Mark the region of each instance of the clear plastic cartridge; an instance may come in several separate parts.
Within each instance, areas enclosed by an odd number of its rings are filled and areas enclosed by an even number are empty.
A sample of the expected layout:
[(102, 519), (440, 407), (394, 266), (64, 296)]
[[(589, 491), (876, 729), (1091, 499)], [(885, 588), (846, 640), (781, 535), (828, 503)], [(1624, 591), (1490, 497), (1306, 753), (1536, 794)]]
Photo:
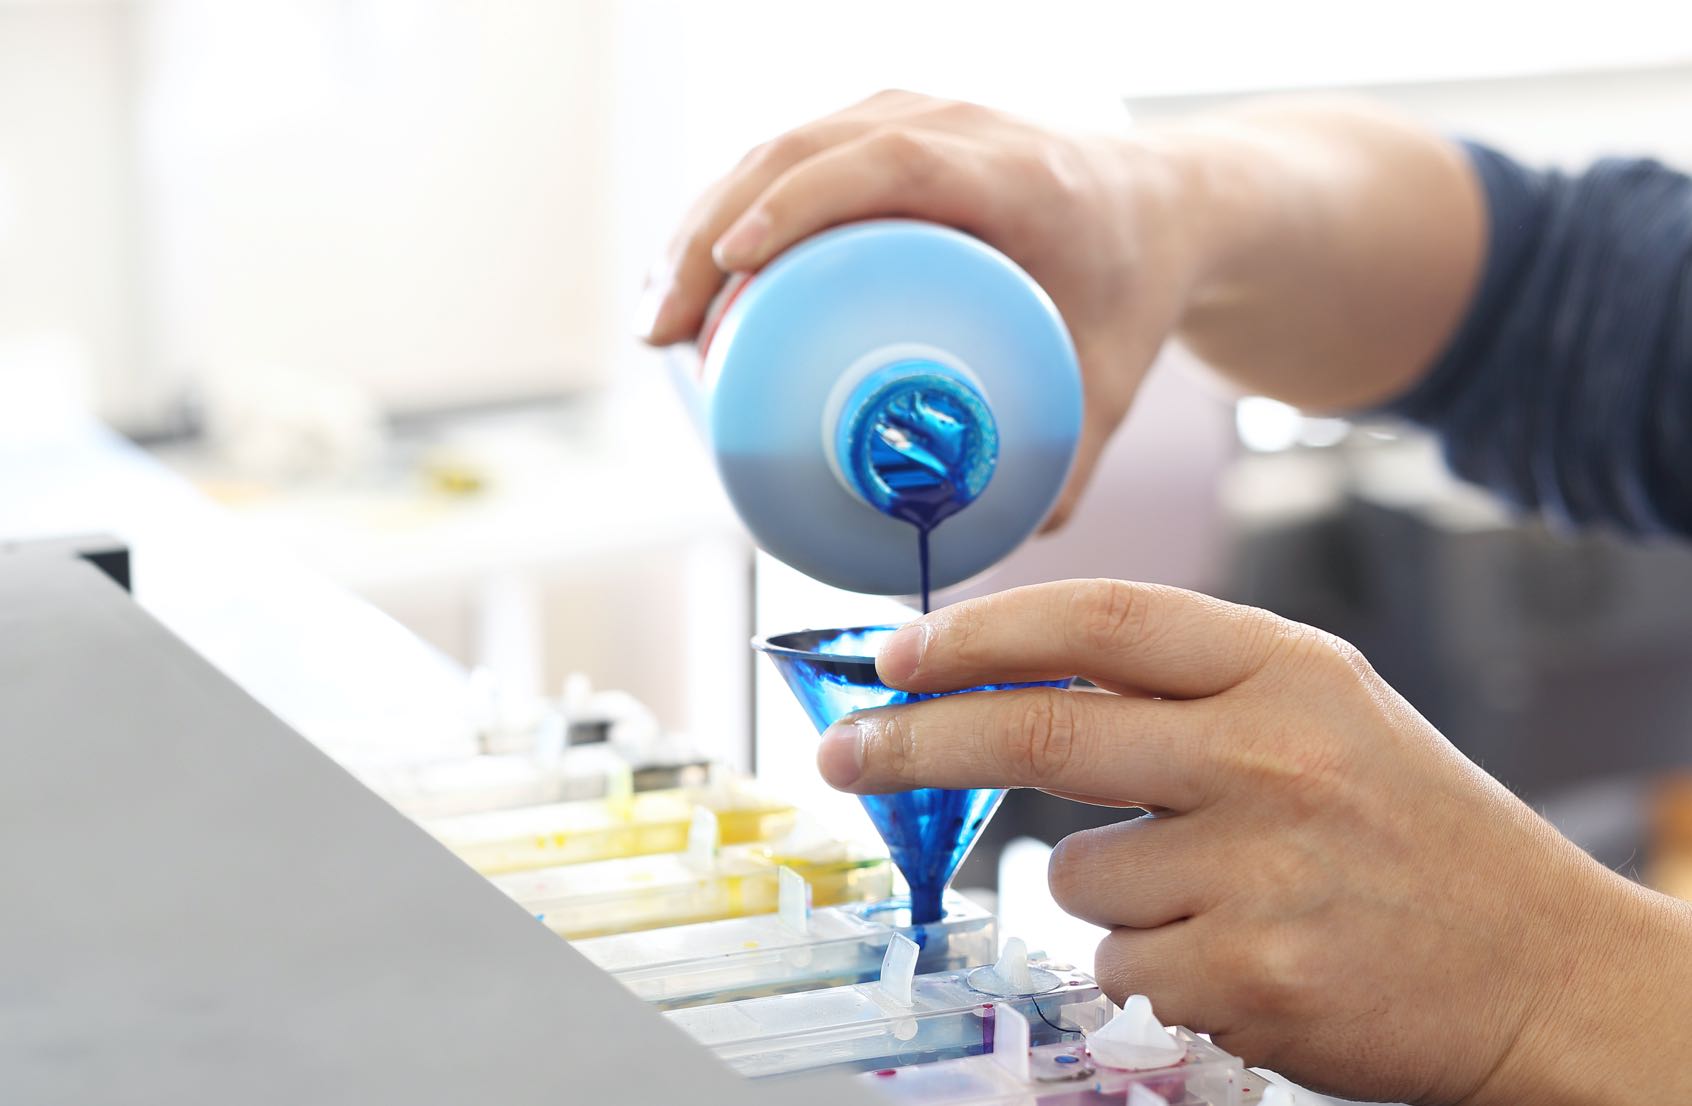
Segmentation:
[(798, 814), (790, 804), (773, 800), (741, 781), (727, 781), (703, 787), (629, 794), (607, 798), (475, 813), (422, 821), (422, 826), (479, 872), (492, 874), (626, 857), (684, 851), (695, 810), (704, 809), (715, 814), (722, 843), (736, 844), (775, 840), (793, 829)]
[(728, 1064), (749, 1077), (765, 1077), (825, 1069), (870, 1070), (980, 1054), (993, 1048), (996, 1002), (1011, 1007), (1026, 1018), (1038, 1043), (1052, 1043), (1077, 1038), (1109, 1020), (1114, 1010), (1092, 979), (1063, 965), (1023, 962), (1028, 993), (1002, 994), (1002, 974), (992, 968), (913, 975), (919, 951), (912, 940), (896, 935), (889, 944), (880, 981), (671, 1011), (665, 1015), (716, 1052)]
[(819, 905), (885, 900), (892, 892), (892, 866), (887, 858), (835, 840), (796, 845), (743, 845), (714, 848), (709, 811), (701, 811), (687, 852), (640, 856), (490, 876), (492, 882), (559, 935), (574, 939), (775, 912), (779, 906), (780, 870), (787, 867), (804, 880)]
[(640, 789), (634, 771), (600, 745), (583, 746), (581, 756), (573, 749), (548, 760), (529, 754), (486, 754), (413, 762), (348, 765), (353, 774), (404, 814), (416, 820), (446, 818), (475, 813), (614, 796)]
[(578, 941), (576, 948), (643, 998), (665, 1010), (877, 980), (889, 942), (896, 933), (915, 941), (920, 949), (916, 970), (926, 973), (962, 969), (990, 963), (998, 953), (996, 918), (959, 895), (949, 892), (943, 901), (943, 918), (925, 926), (911, 925), (909, 900), (901, 898), (808, 911), (809, 893), (802, 879), (784, 872), (778, 912)]
[(1113, 1056), (1107, 1046), (1101, 1046), (1111, 1063), (1092, 1052), (1089, 1043), (1073, 1042), (1030, 1047), (1031, 1024), (1013, 1005), (994, 1005), (994, 1040), (987, 1054), (918, 1065), (879, 1069), (856, 1076), (882, 1101), (929, 1106), (1197, 1106), (1264, 1106), (1265, 1080), (1246, 1069), (1240, 1060), (1187, 1030), (1155, 1028), (1169, 1040), (1168, 1048)]

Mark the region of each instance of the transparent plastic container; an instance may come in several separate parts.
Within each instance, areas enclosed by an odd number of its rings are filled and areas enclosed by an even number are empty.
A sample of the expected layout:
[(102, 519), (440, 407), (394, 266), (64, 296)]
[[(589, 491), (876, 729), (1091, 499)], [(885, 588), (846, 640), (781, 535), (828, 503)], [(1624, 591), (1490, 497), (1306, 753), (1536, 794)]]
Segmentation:
[[(998, 1053), (867, 1072), (857, 1077), (866, 1084), (866, 1099), (931, 1106), (1104, 1106), (1127, 1103), (1130, 1094), (1137, 1086), (1157, 1095), (1170, 1106), (1247, 1106), (1258, 1101), (1267, 1083), (1244, 1067), (1242, 1061), (1185, 1029), (1175, 1028), (1170, 1032), (1187, 1047), (1186, 1055), (1176, 1064), (1158, 1069), (1131, 1071), (1107, 1068), (1091, 1057), (1083, 1043), (1063, 1043), (1025, 1049), (1026, 1065)], [(1004, 1038), (1004, 1016), (1000, 1014), (1000, 1036)]]
[(803, 933), (777, 913), (582, 940), (575, 947), (645, 1000), (668, 1010), (877, 980), (891, 936), (902, 933), (922, 946), (916, 970), (930, 972), (964, 969), (992, 963), (999, 947), (996, 918), (956, 893), (946, 895), (942, 919), (924, 926), (910, 924), (909, 901), (901, 898), (811, 911)]
[(415, 820), (445, 818), (475, 813), (598, 798), (635, 788), (631, 766), (600, 746), (586, 746), (545, 760), (530, 754), (485, 754), (410, 763), (351, 767), (355, 776), (397, 809)]
[(695, 810), (703, 808), (716, 814), (721, 843), (731, 845), (775, 840), (792, 831), (798, 815), (793, 805), (769, 797), (743, 781), (727, 781), (698, 788), (645, 792), (604, 799), (567, 802), (423, 820), (423, 827), (471, 866), (488, 875), (609, 859), (680, 852), (686, 848)]
[(1051, 1043), (1078, 1038), (1108, 1021), (1115, 1010), (1091, 978), (1062, 965), (1035, 963), (1055, 976), (1055, 985), (1035, 995), (996, 998), (969, 986), (969, 973), (956, 971), (918, 975), (910, 981), (910, 1000), (907, 1004), (878, 982), (669, 1011), (666, 1016), (717, 1053), (729, 1065), (748, 1077), (769, 1077), (816, 1070), (862, 1071), (976, 1055), (993, 1048), (995, 1002), (1012, 1007), (1029, 1020), (1034, 1043)]
[(838, 841), (786, 851), (767, 845), (725, 846), (710, 858), (687, 852), (631, 857), (491, 876), (491, 882), (561, 936), (576, 939), (774, 912), (778, 908), (780, 868), (791, 868), (810, 885), (816, 905), (883, 900), (892, 894), (892, 864), (887, 858)]

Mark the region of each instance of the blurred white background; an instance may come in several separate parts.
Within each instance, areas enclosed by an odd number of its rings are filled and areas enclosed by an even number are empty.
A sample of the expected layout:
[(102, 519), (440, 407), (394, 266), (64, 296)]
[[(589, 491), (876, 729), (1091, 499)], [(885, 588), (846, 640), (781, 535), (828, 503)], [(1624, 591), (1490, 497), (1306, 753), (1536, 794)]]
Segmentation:
[[(858, 3), (371, 0), (0, 1), (0, 428), (87, 410), (140, 439), (236, 511), (254, 533), (369, 598), (463, 663), (486, 665), (519, 690), (554, 691), (573, 670), (635, 693), (676, 729), (851, 818), (854, 807), (813, 780), (808, 726), (780, 689), (758, 674), (755, 743), (749, 633), (904, 616), (900, 604), (830, 592), (751, 555), (653, 355), (627, 336), (643, 273), (689, 201), (753, 143), (888, 85), (977, 99), (1067, 125), (1113, 129), (1262, 90), (1337, 88), (1381, 95), (1449, 130), (1489, 138), (1532, 159), (1577, 163), (1600, 152), (1649, 153), (1692, 164), (1692, 12), (1683, 5), (1623, 1), (1569, 13), (1538, 3)], [(1323, 469), (1280, 469), (1233, 500), (1242, 435), (1261, 451), (1330, 443), (1344, 432), (1220, 394), (1174, 355), (1153, 380), (1070, 529), (1021, 553), (973, 588), (1099, 573), (1217, 587), (1236, 516), (1327, 495)], [(1436, 462), (1422, 458), (1417, 479), (1441, 488)]]

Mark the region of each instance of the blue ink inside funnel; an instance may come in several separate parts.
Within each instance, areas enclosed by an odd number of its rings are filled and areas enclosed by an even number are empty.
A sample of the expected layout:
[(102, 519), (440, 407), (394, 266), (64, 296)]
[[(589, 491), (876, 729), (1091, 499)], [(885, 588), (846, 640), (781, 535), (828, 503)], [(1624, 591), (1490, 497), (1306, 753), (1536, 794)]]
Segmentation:
[[(859, 797), (910, 887), (912, 924), (925, 925), (941, 919), (943, 892), (1004, 796), (1003, 789), (925, 789)], [(820, 734), (844, 715), (857, 711), (908, 703), (954, 694), (1042, 686), (1067, 688), (1069, 680), (989, 685), (936, 694), (913, 694), (888, 687), (879, 680), (874, 663), (875, 654), (898, 627), (882, 626), (793, 632), (757, 640), (753, 645), (772, 660)]]

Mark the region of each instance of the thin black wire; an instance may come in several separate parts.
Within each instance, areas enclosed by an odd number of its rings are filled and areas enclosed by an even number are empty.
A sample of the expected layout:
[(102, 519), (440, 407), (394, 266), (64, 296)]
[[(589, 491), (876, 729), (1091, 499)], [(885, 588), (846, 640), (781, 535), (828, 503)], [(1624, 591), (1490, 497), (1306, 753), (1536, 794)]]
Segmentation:
[(1039, 1003), (1037, 998), (1031, 998), (1031, 1004), (1041, 1018), (1048, 1026), (1061, 1033), (1079, 1033), (1083, 1032), (1078, 1026), (1067, 1029), (1060, 1025), (1051, 1021), (1045, 1014)]

